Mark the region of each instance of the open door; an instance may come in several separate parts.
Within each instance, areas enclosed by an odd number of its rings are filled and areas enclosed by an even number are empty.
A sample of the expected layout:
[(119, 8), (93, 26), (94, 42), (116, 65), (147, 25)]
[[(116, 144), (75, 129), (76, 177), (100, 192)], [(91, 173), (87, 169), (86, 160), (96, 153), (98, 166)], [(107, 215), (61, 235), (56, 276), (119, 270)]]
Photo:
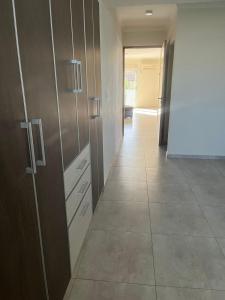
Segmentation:
[(162, 48), (161, 61), (161, 69), (160, 86), (161, 90), (160, 91), (160, 95), (159, 99), (161, 104), (160, 125), (159, 134), (159, 146), (167, 146), (168, 142), (169, 119), (170, 111), (171, 90), (172, 82), (173, 63), (174, 51), (174, 43), (170, 44), (169, 44), (165, 41)]
[(167, 57), (167, 76), (166, 93), (166, 97), (164, 115), (164, 129), (163, 140), (163, 144), (166, 145), (168, 144), (168, 137), (169, 125), (170, 109), (171, 95), (172, 79), (173, 69), (174, 51), (174, 43), (173, 43), (168, 46)]
[(162, 48), (161, 54), (160, 65), (160, 91), (159, 98), (158, 98), (160, 101), (160, 118), (159, 137), (159, 146), (164, 146), (165, 144), (164, 136), (165, 128), (165, 123), (166, 103), (166, 95), (167, 73), (167, 41), (164, 41)]

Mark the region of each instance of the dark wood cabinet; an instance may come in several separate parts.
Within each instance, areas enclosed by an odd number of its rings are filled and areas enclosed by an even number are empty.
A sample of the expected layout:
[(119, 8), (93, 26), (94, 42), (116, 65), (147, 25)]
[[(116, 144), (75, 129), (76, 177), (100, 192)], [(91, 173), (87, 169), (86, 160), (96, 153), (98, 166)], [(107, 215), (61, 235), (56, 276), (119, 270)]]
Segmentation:
[[(90, 170), (90, 152), (89, 141), (91, 145), (92, 182), (95, 208), (104, 184), (103, 173), (102, 127), (101, 108), (100, 47), (98, 5), (97, 0), (68, 0), (60, 1), (30, 0), (10, 1), (2, 0), (0, 4), (0, 100), (0, 134), (1, 190), (0, 188), (1, 248), (2, 271), (3, 277), (0, 298), (10, 300), (62, 300), (71, 277), (71, 266), (74, 264), (92, 216), (92, 206)], [(77, 217), (71, 229), (67, 219), (70, 205), (79, 204), (76, 194), (76, 188), (83, 175), (88, 193), (80, 202), (86, 211)], [(91, 102), (98, 115), (89, 118), (88, 107)], [(84, 221), (86, 223), (81, 236), (79, 230)], [(85, 22), (84, 12), (88, 15)], [(69, 229), (70, 244), (68, 238)]]
[(14, 25), (12, 1), (2, 0), (0, 3), (0, 46), (0, 107), (0, 159), (1, 163), (0, 190), (0, 216), (1, 224), (0, 228), (1, 244), (1, 285), (0, 298), (11, 300), (28, 300), (32, 299), (37, 300), (47, 299), (46, 295), (44, 279), (43, 265), (41, 253), (40, 235), (37, 216), (37, 209), (32, 176), (26, 173), (26, 168), (30, 163), (26, 130), (20, 128), (20, 123), (26, 121), (27, 118), (23, 96), (17, 50), (16, 39), (16, 34)]
[(85, 45), (85, 38), (84, 23), (83, 0), (75, 0), (77, 1), (71, 0), (72, 26), (73, 33), (74, 55), (74, 59), (79, 61), (81, 63), (77, 67), (76, 78), (79, 92), (77, 94), (78, 116), (79, 131), (79, 135), (80, 151), (89, 143), (89, 133), (88, 110), (87, 92), (86, 85), (86, 68)]
[(66, 169), (76, 157), (79, 153), (78, 124), (78, 114), (76, 98), (76, 94), (74, 90), (75, 86), (75, 73), (74, 66), (71, 62), (74, 58), (74, 51), (71, 27), (71, 19), (70, 0), (56, 0), (52, 2), (52, 13), (53, 33), (55, 54), (56, 68), (58, 90), (59, 104), (60, 117), (62, 141), (64, 169)]
[(101, 75), (100, 52), (100, 43), (99, 20), (99, 6), (97, 0), (84, 0), (85, 22), (86, 43), (87, 71), (87, 87), (89, 104), (90, 120), (90, 136), (91, 154), (92, 176), (92, 185), (93, 205), (93, 209), (95, 209), (104, 185), (103, 166), (103, 152), (102, 129), (102, 121), (101, 98)]
[[(52, 45), (51, 30), (49, 5), (48, 1), (42, 0), (32, 0), (30, 1), (22, 0), (16, 3), (15, 8), (18, 32), (18, 37), (26, 103), (26, 107), (28, 118), (32, 123), (36, 161), (44, 160), (44, 154), (46, 159), (46, 164), (42, 166), (37, 165), (37, 172), (34, 176), (41, 231), (45, 267), (49, 298), (53, 300), (62, 300), (70, 278), (69, 252), (64, 189), (60, 137), (58, 107), (56, 94)], [(43, 127), (43, 137), (41, 128), (35, 123), (32, 122), (35, 120), (41, 120)], [(40, 148), (43, 141), (45, 148)]]
[(96, 86), (96, 94), (98, 99), (99, 97), (99, 111), (100, 111), (99, 115), (97, 119), (97, 128), (98, 148), (98, 165), (99, 187), (99, 198), (104, 186), (104, 181), (103, 160), (103, 140), (102, 119), (102, 104), (101, 83), (101, 63), (100, 42), (100, 29), (99, 8), (99, 4), (98, 0), (93, 0), (93, 12), (94, 34), (94, 42), (95, 64), (95, 74), (96, 78), (95, 82)]

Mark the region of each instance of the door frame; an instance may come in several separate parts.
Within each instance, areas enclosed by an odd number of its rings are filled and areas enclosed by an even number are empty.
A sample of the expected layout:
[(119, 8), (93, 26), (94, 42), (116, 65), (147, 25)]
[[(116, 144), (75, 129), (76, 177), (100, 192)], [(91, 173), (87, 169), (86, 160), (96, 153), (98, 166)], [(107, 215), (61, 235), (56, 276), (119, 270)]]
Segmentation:
[(163, 93), (161, 101), (162, 101), (160, 117), (159, 139), (159, 146), (167, 148), (168, 140), (169, 123), (170, 109), (171, 93), (172, 85), (173, 73), (174, 51), (175, 41), (165, 41), (164, 66), (164, 71), (162, 83), (162, 89)]
[(152, 45), (148, 46), (123, 46), (123, 62), (122, 60), (123, 68), (123, 87), (122, 89), (123, 93), (122, 110), (122, 134), (124, 137), (124, 125), (125, 107), (125, 89), (124, 85), (125, 81), (125, 50), (128, 49), (145, 49), (158, 48), (162, 48), (163, 45)]

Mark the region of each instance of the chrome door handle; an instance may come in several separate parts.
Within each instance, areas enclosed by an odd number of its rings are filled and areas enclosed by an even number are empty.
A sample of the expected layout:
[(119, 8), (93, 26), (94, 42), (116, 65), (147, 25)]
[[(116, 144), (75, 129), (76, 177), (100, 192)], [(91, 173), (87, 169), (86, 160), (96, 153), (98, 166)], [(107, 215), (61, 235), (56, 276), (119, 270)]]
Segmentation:
[(96, 97), (97, 105), (97, 117), (100, 117), (100, 98), (98, 97)]
[(96, 118), (100, 116), (100, 98), (98, 97), (89, 97), (89, 100), (97, 103), (97, 113), (90, 116), (92, 119)]
[(30, 159), (31, 165), (30, 167), (26, 167), (26, 173), (31, 174), (35, 174), (37, 173), (36, 164), (35, 154), (34, 147), (33, 137), (32, 128), (32, 123), (30, 122), (21, 122), (20, 125), (20, 127), (27, 130), (28, 141), (29, 149)]
[(78, 93), (78, 84), (77, 69), (77, 60), (73, 59), (71, 60), (69, 60), (69, 65), (70, 63), (73, 67), (74, 83), (74, 87), (72, 88), (67, 88), (67, 91), (71, 93), (76, 93), (74, 94)]
[(41, 151), (42, 158), (41, 160), (37, 160), (36, 163), (37, 166), (46, 166), (46, 161), (45, 150), (44, 139), (43, 132), (42, 119), (32, 119), (31, 123), (34, 125), (38, 125), (40, 137), (40, 141)]
[(78, 87), (78, 91), (80, 94), (83, 90), (83, 86), (82, 73), (82, 65), (81, 61), (78, 60), (77, 63), (77, 75)]

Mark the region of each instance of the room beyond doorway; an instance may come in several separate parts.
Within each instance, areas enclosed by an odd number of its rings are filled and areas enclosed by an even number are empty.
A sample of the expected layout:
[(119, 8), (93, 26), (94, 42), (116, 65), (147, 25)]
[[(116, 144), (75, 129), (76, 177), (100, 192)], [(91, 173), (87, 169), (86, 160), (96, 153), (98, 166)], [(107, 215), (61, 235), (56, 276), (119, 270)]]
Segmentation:
[(160, 74), (161, 54), (162, 48), (158, 47), (152, 48), (126, 48), (124, 52), (124, 97), (125, 107), (139, 108), (146, 109), (158, 109), (160, 105), (159, 105), (160, 83)]
[[(153, 113), (156, 118), (158, 125), (159, 125), (160, 105), (160, 96), (162, 80), (161, 79), (161, 65), (163, 64), (162, 57), (162, 47), (152, 47), (144, 48), (140, 47), (138, 48), (125, 48), (124, 51), (124, 113), (125, 123), (129, 123), (132, 124), (133, 122), (134, 113), (139, 114), (146, 114)], [(160, 127), (156, 126), (155, 130), (157, 135)]]

